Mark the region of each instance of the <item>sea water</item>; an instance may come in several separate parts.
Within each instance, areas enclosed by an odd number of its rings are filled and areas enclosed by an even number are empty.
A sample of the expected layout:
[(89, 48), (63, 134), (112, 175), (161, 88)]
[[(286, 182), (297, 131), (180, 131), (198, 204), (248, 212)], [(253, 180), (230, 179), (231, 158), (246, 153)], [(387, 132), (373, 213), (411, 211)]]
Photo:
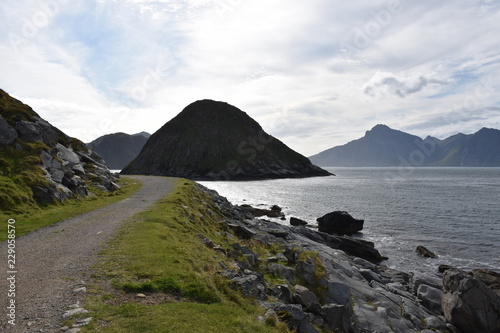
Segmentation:
[[(500, 271), (500, 168), (325, 168), (337, 176), (238, 182), (222, 181), (201, 183), (226, 197), (234, 204), (250, 204), (258, 207), (280, 205), (287, 217), (292, 216), (303, 219), (314, 225), (317, 218), (329, 212), (338, 210), (347, 211), (355, 218), (365, 219), (364, 228), (356, 237), (374, 242), (377, 249), (390, 259), (382, 263), (392, 268), (408, 271), (435, 269), (442, 263), (466, 269), (484, 268)], [(438, 259), (422, 258), (416, 254), (415, 250), (421, 244), (438, 255)], [(281, 223), (288, 223), (289, 219), (282, 221), (275, 219)]]

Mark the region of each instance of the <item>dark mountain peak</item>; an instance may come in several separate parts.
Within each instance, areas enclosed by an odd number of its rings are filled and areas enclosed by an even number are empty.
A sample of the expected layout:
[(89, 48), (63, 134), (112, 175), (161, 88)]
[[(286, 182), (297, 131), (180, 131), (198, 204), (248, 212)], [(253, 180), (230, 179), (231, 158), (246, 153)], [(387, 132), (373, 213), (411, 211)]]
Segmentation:
[(367, 131), (364, 138), (372, 140), (373, 139), (385, 141), (400, 140), (408, 141), (421, 140), (419, 137), (397, 130), (395, 130), (386, 125), (380, 124), (374, 126), (371, 130)]
[(419, 137), (400, 131), (391, 129), (385, 125), (378, 125), (366, 132), (365, 136), (341, 146), (337, 146), (310, 157), (313, 163), (323, 166), (357, 166), (361, 167), (378, 166), (405, 166), (410, 165), (415, 167), (420, 166), (500, 166), (500, 131), (495, 129), (483, 128), (476, 133), (467, 135), (459, 133), (442, 140), (434, 137), (428, 136), (423, 140)]
[(93, 149), (104, 158), (108, 166), (112, 169), (120, 170), (124, 167), (138, 155), (148, 138), (144, 135), (142, 133), (131, 135), (121, 132), (109, 134), (100, 137), (86, 145)]
[(439, 138), (428, 135), (424, 140), (426, 142), (440, 142), (441, 140)]
[(210, 100), (199, 100), (189, 105), (180, 113), (151, 136), (139, 155), (121, 172), (125, 174), (147, 174), (211, 180), (224, 179), (254, 179), (322, 176), (329, 175), (328, 172), (312, 165), (307, 158), (289, 148), (279, 140), (265, 133), (260, 125), (243, 111), (227, 103)]
[(147, 132), (143, 131), (142, 132), (131, 135), (134, 136), (142, 136), (146, 138), (147, 140), (151, 135), (151, 134)]
[(390, 131), (394, 131), (390, 127), (384, 124), (377, 124), (370, 130), (365, 133), (385, 133)]
[(496, 129), (484, 127), (477, 132), (473, 134), (476, 135), (500, 135), (500, 131)]

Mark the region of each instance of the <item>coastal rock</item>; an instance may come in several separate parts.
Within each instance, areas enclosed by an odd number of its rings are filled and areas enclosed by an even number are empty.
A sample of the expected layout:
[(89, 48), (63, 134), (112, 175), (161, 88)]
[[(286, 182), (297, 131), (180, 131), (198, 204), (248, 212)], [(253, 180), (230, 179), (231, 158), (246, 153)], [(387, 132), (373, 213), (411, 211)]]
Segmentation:
[(283, 216), (282, 209), (278, 206), (274, 205), (269, 209), (264, 209), (252, 207), (251, 205), (243, 204), (243, 205), (239, 206), (246, 211), (247, 211), (255, 217), (259, 217), (264, 216), (275, 218), (279, 218)]
[(433, 313), (438, 315), (442, 313), (442, 308), (441, 306), (443, 293), (441, 289), (434, 288), (430, 286), (422, 284), (418, 287), (416, 297), (422, 301), (422, 305), (429, 309)]
[[(376, 264), (382, 258), (372, 243), (346, 237), (331, 235), (301, 226), (295, 227), (257, 219), (245, 219), (230, 222), (242, 226), (252, 232), (253, 236), (243, 242), (253, 253), (262, 253), (252, 249), (252, 244), (260, 243), (273, 251), (260, 255), (273, 260), (260, 260), (257, 265), (236, 271), (225, 270), (222, 274), (230, 279), (237, 289), (247, 290), (246, 295), (258, 295), (259, 291), (267, 295), (267, 301), (260, 301), (262, 305), (275, 314), (272, 318), (286, 323), (289, 329), (299, 332), (309, 332), (314, 324), (318, 330), (328, 332), (434, 332), (448, 333), (453, 332), (451, 324), (446, 323), (439, 310), (442, 284), (441, 277), (432, 273), (419, 273), (409, 274)], [(368, 259), (348, 252), (361, 252), (356, 248), (372, 249), (376, 255)], [(233, 247), (228, 251), (228, 257), (234, 258), (230, 251), (236, 251), (236, 265), (241, 259), (243, 250), (237, 250)], [(267, 230), (278, 230), (282, 237), (269, 234)], [(221, 198), (217, 198), (218, 206), (228, 208)], [(280, 280), (279, 285), (272, 284), (275, 279)], [(277, 248), (282, 249), (282, 253), (274, 253)], [(226, 213), (234, 217), (237, 213)], [(229, 208), (236, 211), (239, 207)], [(273, 279), (267, 280), (270, 275)]]
[(319, 231), (324, 232), (330, 234), (336, 234), (340, 235), (349, 234), (353, 234), (357, 233), (363, 229), (364, 220), (354, 219), (348, 212), (342, 211), (334, 211), (323, 216), (317, 219)]
[(295, 289), (295, 299), (298, 304), (301, 304), (306, 307), (311, 305), (310, 304), (310, 303), (314, 303), (319, 305), (319, 300), (317, 296), (311, 291), (308, 288), (301, 285), (296, 285), (294, 289)]
[(420, 255), (424, 257), (436, 259), (434, 258), (438, 258), (438, 256), (434, 253), (425, 247), (423, 246), (419, 246), (416, 248), (416, 252)]
[(326, 233), (320, 232), (303, 227), (296, 227), (294, 230), (295, 234), (299, 234), (306, 237), (311, 240), (328, 246), (332, 248), (341, 250), (351, 255), (365, 259), (373, 263), (378, 263), (385, 258), (374, 247), (373, 243), (351, 238), (335, 236)]
[(485, 269), (475, 269), (471, 271), (472, 276), (477, 279), (480, 280), (492, 289), (498, 291), (500, 291), (500, 273)]
[(325, 320), (326, 328), (330, 330), (336, 330), (340, 332), (347, 332), (351, 331), (351, 321), (350, 316), (344, 305), (333, 304), (329, 304), (322, 307), (322, 311), (324, 320)]
[(176, 116), (150, 137), (137, 157), (122, 170), (122, 174), (138, 174), (180, 177), (198, 180), (244, 180), (330, 176), (330, 173), (314, 165), (304, 156), (292, 150), (279, 140), (266, 133), (259, 124), (244, 112), (229, 104), (211, 100), (200, 100), (189, 105)]
[(308, 224), (309, 223), (305, 221), (298, 218), (292, 217), (290, 217), (290, 225), (295, 226), (304, 226)]
[(491, 289), (482, 282), (461, 271), (452, 269), (446, 271), (443, 276), (444, 293), (442, 303), (443, 312), (446, 320), (464, 332), (479, 333), (498, 333), (500, 330), (500, 297)]
[(266, 293), (266, 289), (263, 280), (259, 276), (252, 274), (241, 277), (239, 276), (232, 279), (230, 285), (232, 289), (236, 289), (241, 290), (242, 294), (246, 297), (252, 297), (259, 300), (266, 300), (268, 297)]

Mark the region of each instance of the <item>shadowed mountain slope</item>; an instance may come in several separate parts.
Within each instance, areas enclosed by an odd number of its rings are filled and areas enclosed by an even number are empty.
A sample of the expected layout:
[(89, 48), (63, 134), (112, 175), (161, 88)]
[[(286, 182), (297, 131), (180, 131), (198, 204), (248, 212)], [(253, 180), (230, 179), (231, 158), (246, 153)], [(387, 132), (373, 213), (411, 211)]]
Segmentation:
[(136, 159), (122, 170), (122, 174), (134, 174), (157, 175), (181, 177), (199, 180), (227, 180), (292, 178), (331, 175), (327, 171), (315, 166), (304, 156), (292, 150), (279, 140), (265, 133), (261, 126), (244, 112), (226, 103), (209, 100), (200, 100), (189, 105), (179, 114), (151, 136)]
[(133, 160), (139, 153), (150, 136), (150, 134), (143, 132), (137, 134), (131, 135), (124, 133), (115, 133), (102, 136), (86, 145), (102, 156), (109, 168), (120, 170)]

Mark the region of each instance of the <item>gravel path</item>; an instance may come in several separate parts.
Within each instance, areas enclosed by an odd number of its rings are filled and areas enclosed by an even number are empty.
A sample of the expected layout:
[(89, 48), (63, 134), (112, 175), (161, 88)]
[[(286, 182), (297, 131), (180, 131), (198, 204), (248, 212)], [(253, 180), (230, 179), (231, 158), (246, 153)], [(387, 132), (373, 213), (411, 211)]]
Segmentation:
[[(95, 261), (96, 255), (103, 247), (106, 242), (131, 216), (144, 210), (175, 188), (174, 181), (168, 178), (156, 177), (135, 176), (130, 178), (139, 179), (144, 184), (140, 190), (127, 199), (94, 211), (71, 218), (21, 237), (16, 240), (16, 249), (15, 298), (8, 295), (10, 283), (7, 262), (7, 242), (0, 243), (0, 252), (3, 263), (0, 273), (0, 332), (61, 332), (60, 325), (63, 315), (72, 305), (79, 304), (79, 299), (84, 295), (82, 287), (89, 281), (89, 268)], [(9, 303), (11, 299), (15, 299), (15, 326), (8, 323)]]

